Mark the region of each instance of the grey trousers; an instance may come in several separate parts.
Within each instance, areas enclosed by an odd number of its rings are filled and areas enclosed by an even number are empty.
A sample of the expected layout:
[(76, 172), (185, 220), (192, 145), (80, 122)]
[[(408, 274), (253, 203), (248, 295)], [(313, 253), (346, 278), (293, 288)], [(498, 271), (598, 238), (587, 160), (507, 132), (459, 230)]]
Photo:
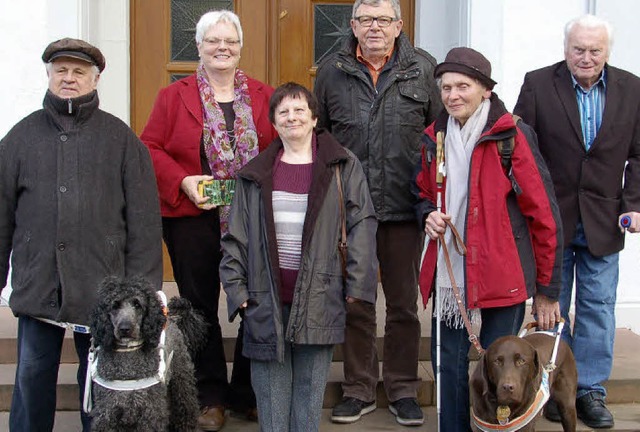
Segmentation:
[[(327, 378), (333, 354), (333, 345), (292, 345), (286, 341), (284, 362), (273, 361), (269, 362), (255, 360), (251, 360), (251, 379), (256, 398), (260, 428), (261, 432), (313, 432), (318, 431), (322, 410), (323, 401)], [(288, 323), (289, 307), (284, 306), (283, 311), (283, 322)]]

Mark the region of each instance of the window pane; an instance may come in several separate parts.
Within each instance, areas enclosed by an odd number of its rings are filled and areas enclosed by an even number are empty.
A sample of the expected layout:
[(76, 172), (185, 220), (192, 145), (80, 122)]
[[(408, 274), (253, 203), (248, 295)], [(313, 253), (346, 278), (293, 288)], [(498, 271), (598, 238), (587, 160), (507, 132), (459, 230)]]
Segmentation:
[(322, 61), (327, 55), (340, 49), (344, 41), (352, 32), (350, 26), (350, 22), (352, 6), (343, 4), (339, 5), (323, 4), (314, 6), (314, 64), (316, 65)]
[(189, 76), (189, 74), (171, 74), (170, 77), (171, 83), (172, 83), (181, 79), (185, 78)]
[(234, 10), (233, 0), (171, 0), (171, 52), (170, 57), (171, 61), (198, 61), (198, 55), (195, 40), (195, 35), (196, 25), (201, 16), (205, 13), (211, 10), (222, 10), (220, 9)]

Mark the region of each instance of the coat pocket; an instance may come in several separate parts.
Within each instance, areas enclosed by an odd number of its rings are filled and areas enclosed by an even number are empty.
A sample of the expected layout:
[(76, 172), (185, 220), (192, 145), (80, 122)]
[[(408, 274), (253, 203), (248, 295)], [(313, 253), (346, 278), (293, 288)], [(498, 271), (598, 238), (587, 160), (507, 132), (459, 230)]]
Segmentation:
[(346, 310), (343, 287), (342, 276), (338, 274), (319, 272), (314, 277), (314, 285), (309, 294), (308, 319), (308, 328), (325, 328), (329, 329), (344, 328), (346, 319)]

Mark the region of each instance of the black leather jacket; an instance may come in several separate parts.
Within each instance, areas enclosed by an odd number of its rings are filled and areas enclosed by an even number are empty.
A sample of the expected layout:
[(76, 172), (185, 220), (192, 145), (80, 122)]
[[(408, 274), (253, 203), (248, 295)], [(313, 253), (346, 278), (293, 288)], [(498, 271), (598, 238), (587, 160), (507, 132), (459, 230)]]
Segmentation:
[(425, 51), (413, 47), (405, 34), (401, 33), (396, 40), (396, 48), (385, 69), (381, 74), (379, 88), (375, 88), (366, 69), (356, 58), (357, 39), (351, 35), (341, 50), (330, 56), (319, 66), (315, 87), (320, 106), (318, 126), (328, 129), (339, 142), (350, 150), (359, 158), (367, 178), (377, 217), (380, 222), (405, 221), (414, 219), (413, 211), (414, 199), (409, 188), (413, 172), (420, 159), (421, 140), (425, 127), (433, 122), (442, 109), (441, 99), (432, 74), (437, 61)]

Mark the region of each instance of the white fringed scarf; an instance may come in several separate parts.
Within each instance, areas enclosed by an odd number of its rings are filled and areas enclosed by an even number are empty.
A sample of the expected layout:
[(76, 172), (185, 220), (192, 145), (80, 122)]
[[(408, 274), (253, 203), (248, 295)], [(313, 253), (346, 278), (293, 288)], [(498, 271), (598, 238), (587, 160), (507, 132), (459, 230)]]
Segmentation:
[[(446, 213), (452, 217), (451, 221), (464, 239), (468, 194), (468, 186), (470, 163), (473, 150), (481, 135), (488, 118), (490, 103), (489, 99), (484, 99), (462, 128), (457, 120), (449, 116), (445, 141), (445, 163), (447, 180), (446, 187), (445, 203)], [(441, 309), (441, 319), (448, 327), (459, 329), (464, 327), (462, 317), (458, 308), (441, 248), (438, 253), (437, 269), (437, 292), (441, 297), (440, 303)], [(465, 300), (465, 283), (464, 258), (455, 251), (451, 230), (447, 230), (444, 237), (448, 249), (454, 276), (464, 304)], [(478, 308), (468, 311), (472, 323), (477, 324), (480, 318)], [(437, 312), (434, 308), (434, 317)]]

